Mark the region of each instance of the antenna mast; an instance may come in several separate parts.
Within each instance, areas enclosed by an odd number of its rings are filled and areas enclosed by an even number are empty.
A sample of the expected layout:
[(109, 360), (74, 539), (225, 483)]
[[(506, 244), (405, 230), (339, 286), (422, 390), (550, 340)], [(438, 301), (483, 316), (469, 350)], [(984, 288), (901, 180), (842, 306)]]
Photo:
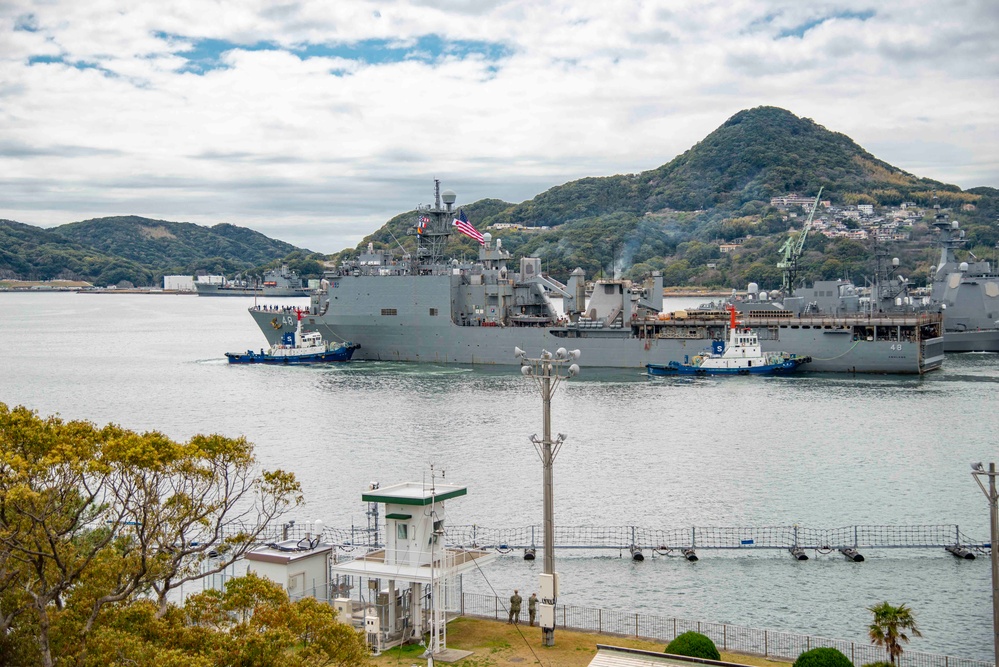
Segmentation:
[(452, 220), (454, 216), (453, 205), (456, 200), (456, 194), (450, 190), (445, 190), (441, 193), (439, 179), (434, 179), (435, 189), (433, 206), (421, 206), (416, 209), (417, 217), (416, 232), (418, 239), (417, 258), (421, 273), (429, 273), (444, 264), (444, 250), (451, 232)]

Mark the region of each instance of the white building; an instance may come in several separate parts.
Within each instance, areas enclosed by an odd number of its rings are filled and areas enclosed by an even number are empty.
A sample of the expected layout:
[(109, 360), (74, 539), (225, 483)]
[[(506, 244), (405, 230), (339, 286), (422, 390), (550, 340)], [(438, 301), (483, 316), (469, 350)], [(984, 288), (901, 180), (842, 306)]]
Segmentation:
[[(364, 628), (370, 644), (378, 651), (421, 637), (428, 629), (432, 634), (427, 648), (433, 655), (446, 650), (446, 617), (456, 612), (457, 581), (461, 574), (475, 570), (496, 558), (496, 554), (473, 548), (462, 548), (445, 545), (443, 522), (445, 501), (466, 495), (466, 487), (446, 484), (405, 483), (383, 488), (373, 488), (362, 494), (362, 500), (382, 506), (385, 520), (385, 547), (373, 549), (353, 559), (341, 560), (331, 567), (335, 589), (339, 594), (333, 601), (342, 621)], [(428, 592), (432, 600), (431, 609), (425, 609), (423, 602)]]
[(163, 289), (175, 291), (195, 291), (194, 280), (192, 276), (186, 275), (165, 275), (163, 278)]

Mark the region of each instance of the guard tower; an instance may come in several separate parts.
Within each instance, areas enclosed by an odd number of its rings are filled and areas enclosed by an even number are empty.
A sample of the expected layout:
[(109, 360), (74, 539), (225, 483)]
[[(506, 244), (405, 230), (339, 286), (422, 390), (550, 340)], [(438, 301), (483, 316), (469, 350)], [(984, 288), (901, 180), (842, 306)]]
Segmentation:
[(385, 547), (374, 549), (355, 559), (332, 565), (332, 573), (337, 582), (335, 590), (342, 592), (354, 591), (354, 596), (335, 597), (334, 604), (342, 620), (365, 630), (369, 643), (378, 651), (409, 642), (418, 642), (429, 630), (428, 654), (438, 656), (446, 651), (446, 620), (448, 609), (448, 590), (464, 572), (475, 569), (494, 559), (496, 554), (478, 550), (445, 546), (444, 503), (467, 494), (466, 487), (446, 484), (403, 483), (392, 486), (372, 489), (362, 494), (363, 502), (384, 504)]

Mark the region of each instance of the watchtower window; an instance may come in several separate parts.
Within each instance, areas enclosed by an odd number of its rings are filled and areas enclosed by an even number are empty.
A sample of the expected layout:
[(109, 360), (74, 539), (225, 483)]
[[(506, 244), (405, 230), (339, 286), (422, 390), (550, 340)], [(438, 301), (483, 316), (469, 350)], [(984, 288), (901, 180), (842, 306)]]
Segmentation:
[(408, 525), (400, 522), (397, 526), (397, 540), (408, 540)]

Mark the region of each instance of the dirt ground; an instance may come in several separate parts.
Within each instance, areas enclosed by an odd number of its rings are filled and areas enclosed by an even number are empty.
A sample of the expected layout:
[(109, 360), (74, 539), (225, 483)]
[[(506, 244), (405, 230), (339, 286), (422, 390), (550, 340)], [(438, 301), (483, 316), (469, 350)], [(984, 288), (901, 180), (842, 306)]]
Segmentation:
[[(643, 641), (631, 638), (556, 630), (554, 647), (541, 646), (541, 632), (539, 628), (522, 625), (514, 626), (501, 622), (480, 619), (458, 618), (448, 624), (447, 647), (475, 651), (472, 655), (454, 665), (458, 667), (526, 667), (539, 664), (544, 667), (586, 667), (595, 654), (597, 643), (660, 652), (666, 647), (663, 643)], [(425, 648), (421, 646), (407, 646), (387, 651), (372, 661), (378, 667), (399, 667), (424, 666), (427, 660), (420, 658)], [(775, 661), (760, 657), (731, 653), (722, 653), (722, 660), (758, 667), (788, 667), (789, 663)]]

